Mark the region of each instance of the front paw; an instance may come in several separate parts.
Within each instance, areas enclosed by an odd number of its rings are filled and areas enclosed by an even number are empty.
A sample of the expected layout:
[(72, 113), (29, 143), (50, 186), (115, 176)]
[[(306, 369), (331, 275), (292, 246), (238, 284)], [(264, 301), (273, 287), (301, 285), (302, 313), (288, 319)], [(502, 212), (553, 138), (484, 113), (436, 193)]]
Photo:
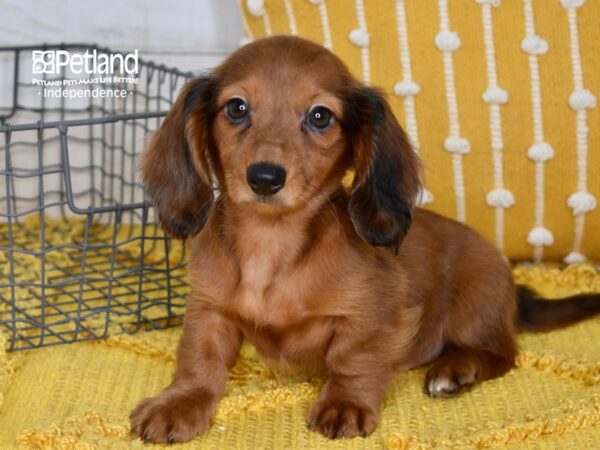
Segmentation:
[(317, 431), (332, 439), (341, 438), (350, 438), (358, 436), (364, 437), (373, 432), (376, 427), (378, 418), (376, 413), (372, 409), (362, 406), (356, 404), (351, 401), (322, 399), (316, 402), (311, 409), (308, 419), (308, 424), (310, 429)]
[(157, 397), (143, 400), (133, 411), (130, 416), (132, 426), (131, 433), (132, 437), (138, 437), (147, 442), (160, 443), (169, 443), (189, 441), (198, 434), (207, 430), (210, 425), (210, 417), (215, 406), (216, 400), (213, 394), (204, 389), (194, 389), (196, 390), (183, 392), (167, 390)]

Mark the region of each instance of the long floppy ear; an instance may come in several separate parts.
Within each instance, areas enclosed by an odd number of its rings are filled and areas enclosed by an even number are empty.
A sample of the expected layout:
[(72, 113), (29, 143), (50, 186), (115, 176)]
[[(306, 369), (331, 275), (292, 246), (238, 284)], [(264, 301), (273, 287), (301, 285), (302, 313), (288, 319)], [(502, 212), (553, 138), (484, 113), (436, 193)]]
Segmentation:
[(364, 239), (374, 246), (384, 246), (397, 252), (401, 242), (411, 225), (414, 203), (421, 186), (420, 177), (420, 162), (405, 133), (399, 125), (382, 93), (374, 89), (355, 84), (350, 90), (347, 106), (350, 110), (348, 116), (348, 131), (352, 137), (355, 175), (348, 209), (356, 230)]
[(215, 94), (216, 80), (210, 76), (192, 79), (184, 86), (175, 103), (158, 130), (153, 136), (149, 145), (142, 156), (140, 167), (143, 180), (157, 212), (159, 221), (165, 231), (173, 237), (184, 239), (199, 232), (208, 218), (208, 214), (214, 198), (211, 186), (208, 158), (208, 148), (212, 107), (212, 100)]

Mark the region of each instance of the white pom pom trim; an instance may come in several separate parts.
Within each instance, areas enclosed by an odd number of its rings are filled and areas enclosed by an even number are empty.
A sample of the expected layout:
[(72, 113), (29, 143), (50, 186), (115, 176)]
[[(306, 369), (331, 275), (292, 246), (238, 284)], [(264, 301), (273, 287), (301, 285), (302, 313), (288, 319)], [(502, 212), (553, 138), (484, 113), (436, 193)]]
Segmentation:
[(484, 5), (487, 4), (491, 5), (495, 7), (499, 6), (501, 4), (501, 0), (475, 0), (476, 2), (476, 3)]
[(489, 104), (503, 104), (507, 103), (508, 99), (508, 92), (498, 86), (493, 86), (495, 87), (490, 87), (483, 93), (482, 97), (483, 101)]
[(585, 0), (560, 0), (561, 4), (564, 8), (578, 8), (582, 6), (585, 2)]
[(368, 47), (370, 42), (370, 37), (368, 32), (364, 30), (360, 29), (355, 29), (350, 32), (348, 37), (350, 41), (355, 45), (361, 47)]
[(572, 109), (576, 111), (588, 108), (592, 108), (596, 107), (597, 102), (596, 98), (592, 93), (592, 92), (586, 89), (580, 89), (572, 92), (569, 97), (569, 104)]
[(547, 228), (539, 226), (541, 227), (536, 227), (532, 229), (529, 233), (527, 238), (527, 242), (532, 245), (536, 245), (551, 246), (554, 242), (554, 238), (552, 233)]
[(573, 214), (577, 215), (581, 213), (586, 213), (595, 209), (597, 205), (597, 201), (595, 197), (591, 193), (584, 191), (579, 191), (570, 195), (567, 200), (567, 205), (573, 210)]
[(255, 17), (261, 17), (263, 16), (265, 12), (264, 7), (264, 0), (247, 0), (246, 2), (247, 8), (250, 14)]
[(513, 193), (505, 189), (501, 188), (497, 188), (489, 192), (486, 196), (486, 201), (489, 206), (496, 207), (508, 208), (514, 205), (515, 201)]
[(417, 197), (417, 203), (419, 206), (431, 203), (434, 201), (434, 197), (432, 193), (423, 187), (418, 194)]
[(446, 150), (452, 153), (466, 154), (470, 152), (470, 144), (468, 140), (464, 138), (455, 136), (450, 136), (445, 139), (443, 145)]
[(553, 158), (554, 154), (553, 148), (546, 142), (540, 142), (534, 144), (529, 148), (528, 152), (528, 156), (532, 161), (539, 162), (545, 162)]
[(521, 42), (521, 49), (525, 52), (531, 55), (541, 55), (547, 53), (549, 47), (547, 41), (537, 35), (525, 37)]
[(420, 86), (413, 81), (409, 80), (404, 80), (399, 82), (394, 85), (394, 91), (395, 95), (404, 97), (416, 95), (420, 90)]
[(437, 48), (441, 51), (446, 52), (451, 52), (455, 51), (459, 49), (461, 45), (461, 41), (459, 36), (455, 32), (449, 31), (440, 31), (435, 38), (435, 44)]
[(563, 258), (563, 262), (567, 264), (571, 264), (582, 263), (587, 261), (587, 258), (582, 254), (578, 252), (572, 252)]

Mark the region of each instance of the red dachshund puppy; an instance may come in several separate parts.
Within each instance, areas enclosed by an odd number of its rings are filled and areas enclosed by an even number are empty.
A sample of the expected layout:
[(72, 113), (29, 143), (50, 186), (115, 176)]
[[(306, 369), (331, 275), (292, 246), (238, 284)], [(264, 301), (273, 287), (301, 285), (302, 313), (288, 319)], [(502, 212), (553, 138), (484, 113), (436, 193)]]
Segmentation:
[[(331, 438), (365, 436), (375, 429), (387, 384), (395, 372), (431, 363), (424, 389), (432, 398), (454, 395), (478, 382), (500, 376), (515, 366), (517, 328), (543, 329), (561, 326), (600, 311), (600, 295), (545, 302), (532, 293), (515, 287), (508, 264), (497, 250), (469, 227), (413, 206), (421, 187), (419, 161), (381, 92), (357, 82), (338, 58), (319, 45), (294, 37), (272, 37), (241, 47), (211, 74), (188, 82), (144, 155), (140, 169), (165, 231), (177, 238), (192, 238), (188, 271), (191, 287), (173, 382), (158, 397), (144, 400), (132, 413), (132, 434), (152, 442), (185, 441), (208, 429), (211, 417), (245, 337), (269, 360), (288, 367), (323, 372), (328, 380), (308, 415), (309, 427)], [(351, 188), (344, 189), (341, 180), (350, 168), (356, 173)]]

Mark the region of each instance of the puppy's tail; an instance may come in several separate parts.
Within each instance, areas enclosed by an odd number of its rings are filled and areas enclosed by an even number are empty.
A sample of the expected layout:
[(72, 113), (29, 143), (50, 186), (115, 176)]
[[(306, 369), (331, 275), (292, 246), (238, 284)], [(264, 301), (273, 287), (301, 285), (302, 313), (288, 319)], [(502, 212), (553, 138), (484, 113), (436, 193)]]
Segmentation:
[(527, 331), (542, 331), (560, 328), (600, 313), (600, 294), (590, 294), (580, 295), (554, 300), (544, 300), (532, 290), (524, 286), (517, 286), (518, 300), (518, 326), (520, 330)]

